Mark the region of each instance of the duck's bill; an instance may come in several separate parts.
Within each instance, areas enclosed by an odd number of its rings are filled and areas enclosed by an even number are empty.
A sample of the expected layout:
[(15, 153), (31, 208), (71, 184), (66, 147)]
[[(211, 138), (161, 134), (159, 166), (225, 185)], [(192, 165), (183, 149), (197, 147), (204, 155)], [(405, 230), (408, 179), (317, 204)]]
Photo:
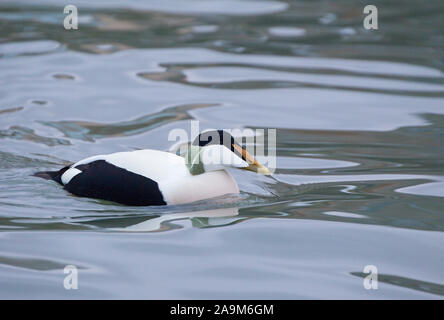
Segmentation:
[(271, 173), (269, 169), (258, 162), (256, 160), (255, 163), (249, 164), (249, 166), (244, 168), (241, 169), (243, 169), (256, 172), (262, 174), (266, 175), (270, 175)]
[(235, 144), (233, 144), (234, 149), (237, 153), (238, 155), (242, 157), (243, 160), (247, 162), (248, 166), (247, 167), (243, 167), (242, 169), (251, 171), (267, 175), (270, 175), (271, 173), (269, 169), (261, 164), (246, 150), (239, 145)]

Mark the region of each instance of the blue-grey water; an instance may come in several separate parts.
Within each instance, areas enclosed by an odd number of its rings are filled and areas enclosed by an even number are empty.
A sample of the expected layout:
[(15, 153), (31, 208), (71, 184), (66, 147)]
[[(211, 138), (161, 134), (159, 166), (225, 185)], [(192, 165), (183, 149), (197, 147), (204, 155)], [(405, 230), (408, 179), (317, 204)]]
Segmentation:
[[(79, 8), (79, 30), (64, 30), (63, 0), (21, 1), (0, 1), (0, 298), (140, 298), (217, 299), (221, 298), (326, 299), (443, 299), (444, 288), (444, 1), (372, 1), (379, 8), (379, 30), (363, 29), (365, 1), (260, 1), (238, 0), (68, 1)], [(168, 132), (175, 128), (190, 129), (191, 120), (199, 120), (201, 128), (277, 128), (277, 168), (272, 178), (248, 172), (232, 172), (241, 187), (241, 196), (173, 207), (127, 207), (69, 195), (59, 185), (30, 176), (37, 170), (52, 170), (91, 155), (143, 148), (169, 150)], [(64, 289), (65, 265), (78, 267), (78, 290)], [(366, 265), (378, 268), (378, 290), (367, 290), (364, 286)]]

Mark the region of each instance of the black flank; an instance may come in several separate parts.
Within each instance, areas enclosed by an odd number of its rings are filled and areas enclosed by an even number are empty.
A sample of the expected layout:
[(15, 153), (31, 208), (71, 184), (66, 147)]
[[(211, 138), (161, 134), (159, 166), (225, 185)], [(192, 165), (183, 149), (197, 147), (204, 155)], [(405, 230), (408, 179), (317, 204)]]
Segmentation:
[(79, 196), (106, 200), (128, 205), (142, 206), (155, 205), (166, 205), (158, 186), (158, 183), (146, 177), (131, 172), (111, 164), (103, 160), (98, 160), (87, 164), (76, 166), (82, 172), (72, 178), (70, 182), (64, 187), (67, 191)]

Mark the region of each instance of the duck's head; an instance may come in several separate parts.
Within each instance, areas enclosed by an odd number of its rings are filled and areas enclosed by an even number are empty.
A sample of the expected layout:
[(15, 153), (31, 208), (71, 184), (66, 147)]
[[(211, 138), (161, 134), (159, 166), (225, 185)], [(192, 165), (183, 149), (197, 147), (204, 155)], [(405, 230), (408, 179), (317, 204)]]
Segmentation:
[(195, 175), (210, 171), (221, 170), (231, 167), (252, 171), (263, 174), (270, 175), (269, 169), (261, 164), (243, 147), (237, 142), (231, 134), (223, 130), (212, 130), (200, 133), (192, 143), (186, 157), (187, 164), (192, 175)]

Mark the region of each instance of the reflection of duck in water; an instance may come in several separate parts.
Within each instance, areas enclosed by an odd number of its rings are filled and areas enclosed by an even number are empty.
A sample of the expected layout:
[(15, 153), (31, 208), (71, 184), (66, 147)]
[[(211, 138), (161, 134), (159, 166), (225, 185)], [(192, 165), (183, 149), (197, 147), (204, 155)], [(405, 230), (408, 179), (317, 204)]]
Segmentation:
[(230, 224), (241, 218), (232, 218), (238, 216), (238, 208), (221, 208), (219, 209), (206, 210), (191, 212), (166, 214), (156, 217), (147, 220), (136, 224), (121, 228), (113, 228), (110, 230), (129, 232), (143, 232), (166, 231), (172, 228), (166, 224), (174, 221), (190, 219), (193, 225), (193, 226), (201, 228), (226, 225)]
[(56, 171), (36, 172), (36, 176), (53, 180), (64, 186), (67, 191), (79, 196), (108, 200), (128, 205), (151, 205), (182, 204), (239, 192), (238, 184), (225, 169), (231, 167), (249, 170), (269, 175), (269, 170), (260, 164), (224, 130), (202, 132), (191, 145), (185, 156), (181, 157), (172, 153), (146, 149), (128, 152), (121, 152), (90, 157)]

